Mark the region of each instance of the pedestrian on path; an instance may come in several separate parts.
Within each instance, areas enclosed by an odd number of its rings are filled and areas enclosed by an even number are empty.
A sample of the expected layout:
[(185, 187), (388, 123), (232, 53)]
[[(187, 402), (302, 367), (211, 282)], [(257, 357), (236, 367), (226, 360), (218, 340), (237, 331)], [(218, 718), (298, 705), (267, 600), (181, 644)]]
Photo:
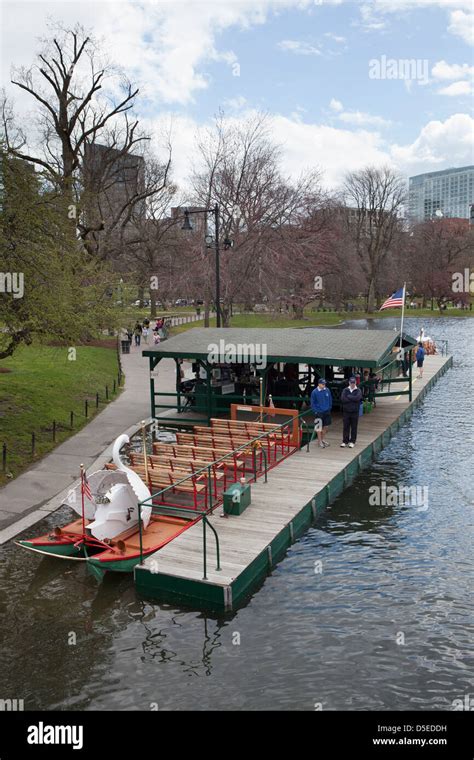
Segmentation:
[(348, 447), (353, 448), (357, 439), (357, 432), (360, 409), (360, 405), (362, 401), (362, 391), (357, 385), (355, 376), (349, 377), (349, 386), (343, 389), (341, 396), (341, 402), (343, 417), (343, 441), (340, 447)]
[(148, 345), (148, 340), (149, 330), (148, 326), (144, 323), (142, 330), (142, 336), (145, 344)]
[(322, 449), (331, 445), (325, 441), (325, 436), (331, 423), (332, 396), (331, 392), (326, 386), (326, 380), (320, 377), (316, 388), (312, 391), (311, 398), (311, 407), (315, 415), (315, 430), (317, 434), (319, 445)]
[(135, 345), (137, 347), (139, 347), (141, 342), (142, 328), (141, 324), (137, 320), (137, 322), (134, 329)]

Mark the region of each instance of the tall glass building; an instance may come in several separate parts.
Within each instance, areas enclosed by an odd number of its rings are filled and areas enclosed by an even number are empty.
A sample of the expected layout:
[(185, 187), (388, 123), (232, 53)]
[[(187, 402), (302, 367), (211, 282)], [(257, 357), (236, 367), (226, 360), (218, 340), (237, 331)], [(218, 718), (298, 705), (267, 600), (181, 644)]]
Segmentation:
[(438, 216), (470, 219), (470, 205), (474, 203), (474, 165), (465, 167), (454, 168), (422, 174), (409, 178), (409, 207), (408, 211), (410, 220), (419, 222), (428, 220)]

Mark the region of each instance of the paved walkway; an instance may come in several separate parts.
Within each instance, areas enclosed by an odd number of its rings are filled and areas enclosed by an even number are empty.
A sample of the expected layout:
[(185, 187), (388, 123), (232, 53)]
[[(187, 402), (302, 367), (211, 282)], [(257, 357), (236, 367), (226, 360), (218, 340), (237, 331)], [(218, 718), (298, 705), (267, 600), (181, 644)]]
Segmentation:
[[(111, 457), (113, 443), (118, 435), (125, 433), (131, 435), (136, 432), (141, 420), (150, 421), (149, 361), (142, 357), (141, 351), (146, 347), (143, 341), (140, 349), (132, 345), (130, 354), (121, 354), (123, 372), (125, 376), (125, 386), (117, 399), (111, 402), (86, 426), (0, 490), (0, 545), (35, 523), (58, 508), (72, 486), (77, 482), (81, 463), (85, 465), (87, 471), (100, 470)], [(171, 358), (160, 361), (160, 387), (164, 392), (175, 391), (175, 363)], [(171, 318), (171, 324), (175, 326), (189, 322), (203, 323), (204, 313), (199, 316), (193, 312)], [(162, 397), (161, 402), (170, 403), (169, 397)]]
[[(88, 470), (100, 469), (111, 456), (112, 444), (118, 435), (125, 432), (132, 434), (142, 419), (149, 420), (150, 414), (148, 360), (141, 355), (144, 345), (139, 348), (132, 347), (130, 355), (122, 354), (122, 367), (125, 374), (125, 386), (117, 399), (111, 402), (86, 426), (0, 490), (0, 544), (57, 508), (72, 485), (78, 479), (80, 463), (84, 464)], [(164, 391), (175, 390), (175, 365), (173, 360), (167, 359), (160, 362), (160, 386)]]

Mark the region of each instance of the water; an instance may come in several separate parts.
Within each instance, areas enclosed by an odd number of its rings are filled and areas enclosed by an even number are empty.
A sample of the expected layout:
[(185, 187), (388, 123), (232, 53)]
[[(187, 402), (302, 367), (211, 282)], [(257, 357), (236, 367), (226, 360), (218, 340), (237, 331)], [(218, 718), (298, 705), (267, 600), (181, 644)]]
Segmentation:
[[(467, 319), (424, 320), (425, 330), (437, 339), (447, 338), (455, 362), (392, 441), (291, 550), (245, 607), (233, 614), (219, 617), (138, 599), (129, 576), (110, 575), (99, 585), (83, 566), (38, 558), (10, 544), (0, 549), (1, 698), (25, 699), (25, 709), (269, 709), (334, 709), (353, 710), (452, 709), (453, 700), (474, 694), (473, 622), (471, 601), (473, 573), (472, 528), (474, 499), (472, 469), (472, 413), (467, 404), (474, 381), (473, 322)], [(429, 509), (409, 506), (380, 507), (368, 506), (368, 488), (384, 479), (389, 484), (429, 486)], [(407, 318), (406, 331), (417, 336), (420, 322)], [(40, 531), (59, 520), (57, 512), (34, 529)], [(378, 320), (371, 327), (394, 327), (390, 320)], [(315, 573), (316, 562), (322, 561), (322, 573)]]

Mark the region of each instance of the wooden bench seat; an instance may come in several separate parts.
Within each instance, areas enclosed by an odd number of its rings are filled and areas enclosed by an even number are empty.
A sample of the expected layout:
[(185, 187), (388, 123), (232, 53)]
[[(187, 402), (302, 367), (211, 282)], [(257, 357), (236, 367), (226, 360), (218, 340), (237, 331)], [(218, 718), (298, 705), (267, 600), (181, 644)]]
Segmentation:
[(219, 463), (222, 467), (233, 470), (235, 480), (237, 480), (238, 472), (241, 469), (245, 475), (245, 460), (241, 458), (241, 454), (236, 454), (231, 447), (221, 448), (202, 444), (197, 446), (193, 444), (164, 444), (157, 442), (153, 442), (153, 451), (157, 454), (163, 453), (168, 454), (172, 451), (176, 456), (183, 457), (187, 457), (196, 461), (205, 460), (214, 462), (225, 457), (227, 458)]
[[(187, 458), (179, 459), (171, 456), (159, 455), (148, 455), (147, 459), (149, 468), (160, 471), (164, 471), (162, 470), (180, 473), (182, 478), (189, 474), (194, 474), (203, 468), (209, 468), (213, 485), (214, 494), (217, 498), (217, 485), (222, 479), (225, 491), (227, 481), (226, 472), (226, 468), (219, 464), (212, 464), (212, 462), (200, 461)], [(131, 453), (130, 456), (132, 467), (139, 466), (144, 468), (144, 455), (137, 453)], [(208, 479), (209, 476), (207, 469), (198, 473)]]
[[(150, 490), (154, 489), (161, 490), (173, 485), (173, 491), (192, 494), (195, 508), (198, 508), (197, 496), (202, 494), (204, 498), (204, 506), (207, 506), (207, 478), (200, 475), (193, 476), (193, 474), (186, 471), (178, 473), (168, 468), (164, 471), (158, 471), (150, 466), (148, 469), (148, 481), (146, 477), (144, 464), (131, 467), (141, 478), (148, 486)], [(106, 463), (105, 469), (112, 470), (118, 469), (114, 463)], [(178, 482), (187, 476), (189, 480), (182, 483)]]
[[(196, 427), (193, 433), (177, 433), (177, 438), (179, 443), (183, 443), (187, 442), (201, 445), (207, 443), (211, 443), (214, 445), (227, 446), (232, 450), (240, 449), (239, 453), (246, 456), (252, 456), (253, 452), (251, 441), (254, 437), (250, 434), (244, 434), (234, 435), (228, 431), (224, 431), (217, 433), (213, 432), (211, 428), (204, 428)], [(272, 453), (276, 459), (276, 442), (266, 436), (260, 439), (259, 444), (266, 447), (268, 454), (268, 459), (270, 460)], [(251, 444), (248, 448), (246, 444)]]
[(291, 443), (291, 430), (288, 426), (284, 427), (277, 427), (273, 424), (254, 421), (243, 421), (211, 418), (211, 428), (217, 431), (227, 430), (234, 433), (244, 430), (250, 435), (255, 438), (265, 432), (271, 439), (281, 445), (282, 454), (285, 447), (289, 450)]
[[(178, 473), (169, 470), (165, 472), (158, 471), (149, 467), (146, 474), (144, 466), (134, 466), (132, 469), (138, 474), (151, 490), (156, 490), (160, 491), (171, 486), (173, 492), (188, 494), (192, 495), (194, 507), (197, 509), (199, 505), (197, 495), (203, 496), (201, 507), (207, 508), (207, 479), (200, 476), (194, 476), (186, 472)], [(183, 482), (178, 482), (187, 477), (189, 479)]]

